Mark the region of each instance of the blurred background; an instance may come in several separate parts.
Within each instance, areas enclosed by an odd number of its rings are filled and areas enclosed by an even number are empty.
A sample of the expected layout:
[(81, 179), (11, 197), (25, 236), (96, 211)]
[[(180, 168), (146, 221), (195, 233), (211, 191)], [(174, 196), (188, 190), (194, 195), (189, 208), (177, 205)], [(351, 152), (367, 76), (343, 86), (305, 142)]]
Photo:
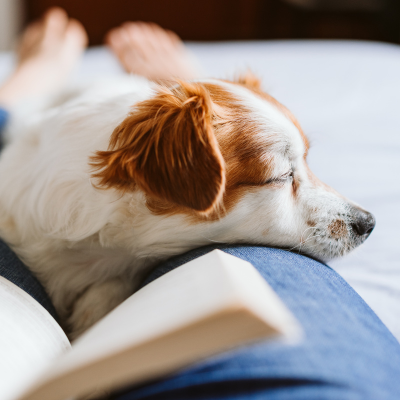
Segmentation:
[(39, 17), (48, 7), (57, 5), (65, 8), (70, 15), (80, 20), (88, 31), (91, 45), (101, 44), (106, 31), (127, 20), (153, 21), (178, 33), (184, 40), (207, 41), (260, 39), (354, 39), (382, 41), (400, 43), (400, 0), (204, 0), (200, 1), (176, 0), (0, 0), (0, 50), (10, 49), (17, 34), (27, 23)]

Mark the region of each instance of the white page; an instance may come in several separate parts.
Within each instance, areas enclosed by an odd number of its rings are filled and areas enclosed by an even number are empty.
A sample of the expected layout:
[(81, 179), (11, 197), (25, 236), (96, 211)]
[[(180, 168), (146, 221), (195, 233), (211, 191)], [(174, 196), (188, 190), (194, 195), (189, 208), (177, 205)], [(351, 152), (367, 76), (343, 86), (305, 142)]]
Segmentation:
[(21, 289), (3, 277), (0, 277), (0, 400), (13, 399), (17, 394), (46, 368), (52, 360), (71, 347), (65, 334), (51, 315), (35, 300)]

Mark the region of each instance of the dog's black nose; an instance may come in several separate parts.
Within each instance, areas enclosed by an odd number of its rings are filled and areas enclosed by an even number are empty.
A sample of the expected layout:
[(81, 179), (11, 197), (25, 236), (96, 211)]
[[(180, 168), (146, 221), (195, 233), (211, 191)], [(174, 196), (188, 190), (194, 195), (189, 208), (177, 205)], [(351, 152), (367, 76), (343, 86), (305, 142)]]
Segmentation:
[(351, 215), (352, 215), (353, 221), (351, 224), (351, 226), (354, 232), (361, 236), (370, 234), (374, 228), (376, 223), (374, 216), (370, 213), (357, 207), (353, 207)]

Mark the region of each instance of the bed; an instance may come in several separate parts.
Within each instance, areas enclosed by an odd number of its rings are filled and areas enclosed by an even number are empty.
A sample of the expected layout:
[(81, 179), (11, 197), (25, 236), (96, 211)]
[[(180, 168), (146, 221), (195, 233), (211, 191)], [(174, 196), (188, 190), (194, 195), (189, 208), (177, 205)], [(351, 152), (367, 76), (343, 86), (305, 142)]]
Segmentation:
[[(348, 256), (328, 264), (336, 270), (348, 281), (378, 315), (396, 337), (400, 341), (400, 179), (398, 175), (400, 168), (400, 46), (370, 42), (342, 41), (250, 41), (252, 42), (188, 43), (190, 49), (199, 61), (205, 76), (229, 78), (240, 72), (250, 69), (262, 78), (264, 88), (290, 109), (298, 118), (312, 145), (309, 156), (309, 164), (318, 177), (374, 214), (377, 220), (376, 228), (365, 244)], [(88, 50), (79, 69), (74, 76), (74, 81), (84, 81), (110, 74), (122, 73), (121, 68), (106, 48), (97, 47)], [(0, 56), (0, 80), (4, 79), (13, 64), (12, 55), (3, 52)]]

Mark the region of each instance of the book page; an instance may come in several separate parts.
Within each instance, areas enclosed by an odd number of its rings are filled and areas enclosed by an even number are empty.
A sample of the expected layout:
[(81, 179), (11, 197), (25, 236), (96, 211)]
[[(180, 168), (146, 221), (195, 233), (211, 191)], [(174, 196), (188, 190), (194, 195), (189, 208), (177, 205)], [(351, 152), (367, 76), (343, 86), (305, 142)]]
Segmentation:
[(0, 277), (0, 399), (4, 400), (12, 398), (39, 375), (49, 364), (55, 358), (70, 348), (68, 339), (53, 317), (32, 297), (7, 279)]
[(21, 399), (32, 400), (54, 400), (89, 393), (93, 390), (107, 390), (129, 382), (139, 382), (174, 371), (210, 355), (250, 341), (276, 337), (298, 338), (301, 330), (297, 322), (282, 302), (251, 264), (228, 254), (215, 250), (164, 275), (138, 291), (95, 325), (73, 344), (71, 351), (61, 356)]

